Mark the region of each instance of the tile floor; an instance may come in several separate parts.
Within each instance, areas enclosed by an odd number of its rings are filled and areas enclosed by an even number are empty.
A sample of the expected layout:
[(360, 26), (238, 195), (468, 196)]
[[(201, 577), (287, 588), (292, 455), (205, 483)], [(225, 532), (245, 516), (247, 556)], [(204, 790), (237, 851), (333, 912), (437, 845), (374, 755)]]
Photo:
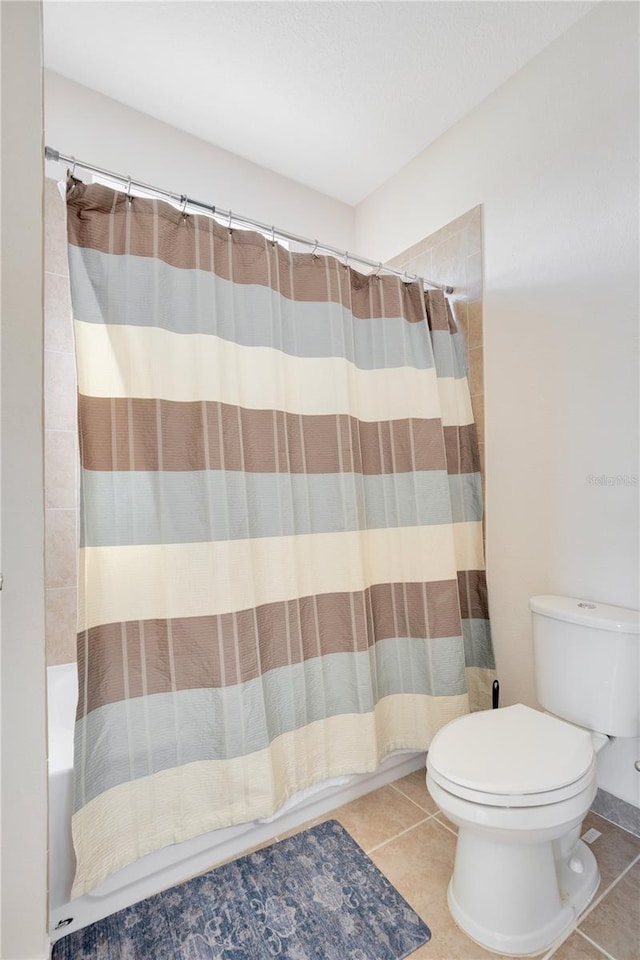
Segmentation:
[[(337, 819), (354, 838), (430, 927), (433, 939), (413, 954), (410, 960), (479, 960), (498, 956), (481, 948), (460, 930), (450, 916), (446, 902), (446, 890), (453, 866), (455, 847), (455, 828), (439, 811), (426, 790), (424, 772), (420, 770), (366, 795), (298, 828), (300, 830), (326, 819)], [(583, 832), (593, 827), (602, 833), (591, 845), (600, 866), (601, 884), (593, 902), (580, 919), (578, 926), (568, 937), (541, 956), (541, 960), (640, 960), (640, 839), (610, 823), (594, 813), (588, 813)], [(298, 830), (277, 837), (282, 839)]]

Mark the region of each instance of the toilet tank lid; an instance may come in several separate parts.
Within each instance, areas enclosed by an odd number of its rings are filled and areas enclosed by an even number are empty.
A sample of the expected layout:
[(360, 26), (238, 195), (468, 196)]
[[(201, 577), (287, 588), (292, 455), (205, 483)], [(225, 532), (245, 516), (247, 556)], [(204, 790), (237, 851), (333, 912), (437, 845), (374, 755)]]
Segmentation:
[(558, 620), (575, 623), (593, 628), (628, 634), (640, 634), (640, 611), (591, 601), (553, 595), (541, 595), (529, 598), (529, 607), (531, 611)]

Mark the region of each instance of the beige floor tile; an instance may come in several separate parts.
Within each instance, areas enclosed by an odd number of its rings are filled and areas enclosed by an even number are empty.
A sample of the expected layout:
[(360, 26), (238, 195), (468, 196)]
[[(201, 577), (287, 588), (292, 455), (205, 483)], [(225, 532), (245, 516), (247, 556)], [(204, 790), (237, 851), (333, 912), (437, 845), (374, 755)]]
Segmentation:
[[(394, 781), (390, 786), (400, 795), (396, 796), (388, 792), (388, 787), (383, 787), (347, 804), (326, 813), (278, 835), (279, 840), (296, 834), (329, 819), (337, 819), (362, 847), (364, 841), (353, 833), (351, 828), (357, 829), (356, 822), (359, 818), (366, 817), (370, 808), (382, 813), (390, 807), (397, 805), (399, 810), (391, 814), (390, 821), (393, 825), (390, 834), (383, 839), (394, 837), (403, 830), (427, 816), (434, 814), (437, 809), (426, 788), (424, 773), (420, 770)], [(407, 819), (406, 813), (412, 809), (406, 803), (407, 798), (419, 807), (423, 812), (418, 811), (417, 816)], [(385, 840), (381, 840), (364, 848), (366, 849)], [(398, 825), (398, 818), (406, 825)], [(382, 797), (375, 796), (385, 791)], [(360, 837), (364, 834), (361, 828)]]
[[(455, 829), (442, 814), (431, 815), (436, 808), (426, 790), (421, 770), (277, 836), (278, 841), (328, 819), (337, 819), (370, 854), (371, 858), (433, 931), (431, 941), (410, 955), (411, 960), (500, 960), (500, 956), (485, 950), (465, 935), (451, 918), (446, 901), (446, 892), (454, 862), (456, 838), (444, 823)], [(606, 960), (605, 951), (616, 960), (640, 960), (638, 890), (640, 879), (640, 860), (583, 922), (582, 928), (589, 937), (602, 947), (602, 951), (576, 930), (552, 955), (553, 960)], [(602, 834), (592, 846), (600, 864), (604, 888), (630, 864), (640, 851), (640, 840), (593, 814), (588, 814), (583, 832), (594, 826)], [(275, 841), (271, 840), (251, 849), (260, 849)]]
[(605, 955), (588, 941), (577, 930), (551, 954), (552, 960), (606, 960)]
[(455, 834), (457, 835), (458, 829), (456, 825), (440, 810), (437, 814), (436, 818), (440, 823), (446, 827)]
[(424, 819), (428, 814), (392, 787), (388, 785), (361, 797), (332, 811), (329, 817), (337, 820), (366, 852), (394, 837)]
[(623, 876), (580, 925), (579, 929), (584, 931), (586, 935), (605, 951), (618, 960), (637, 960), (640, 956), (640, 861)]
[(468, 938), (457, 926), (450, 915), (446, 899), (446, 892), (453, 867), (456, 838), (432, 818), (370, 853), (371, 858), (431, 929), (433, 939), (411, 956), (411, 960), (484, 960), (491, 957), (497, 960), (499, 955), (488, 952)]
[(582, 835), (593, 827), (602, 833), (590, 846), (597, 860), (601, 875), (601, 881), (599, 893), (603, 892), (633, 861), (640, 853), (640, 839), (625, 831), (594, 813), (590, 812), (585, 819), (582, 830)]
[[(281, 840), (328, 819), (337, 819), (366, 851), (370, 851), (371, 858), (433, 931), (431, 941), (413, 953), (409, 960), (500, 960), (500, 956), (485, 950), (465, 935), (451, 918), (446, 901), (446, 892), (454, 862), (456, 838), (443, 824), (455, 829), (442, 814), (432, 815), (437, 808), (426, 791), (424, 773), (420, 770), (276, 837)], [(552, 954), (553, 960), (605, 960), (606, 952), (617, 960), (640, 960), (640, 895), (640, 860), (586, 918), (581, 928), (602, 950), (576, 931)], [(640, 840), (594, 814), (588, 814), (583, 832), (594, 826), (602, 835), (592, 845), (600, 866), (604, 890), (640, 853)], [(259, 849), (275, 841), (270, 840), (244, 853)]]
[(429, 960), (434, 956), (432, 942), (429, 941), (408, 957), (407, 960)]
[(426, 785), (426, 769), (420, 769), (408, 775), (393, 782), (391, 785), (429, 814), (435, 814), (438, 808), (428, 792)]

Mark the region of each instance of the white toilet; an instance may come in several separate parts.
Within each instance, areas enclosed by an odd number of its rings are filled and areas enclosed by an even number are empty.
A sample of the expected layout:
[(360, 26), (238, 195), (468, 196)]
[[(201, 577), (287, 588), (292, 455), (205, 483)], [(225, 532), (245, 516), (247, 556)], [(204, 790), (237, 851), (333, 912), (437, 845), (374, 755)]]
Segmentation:
[(531, 597), (537, 697), (547, 714), (520, 704), (463, 716), (447, 724), (434, 737), (427, 756), (427, 786), (436, 804), (458, 828), (455, 866), (448, 890), (448, 906), (457, 924), (473, 939), (489, 950), (516, 956), (541, 953), (569, 929), (599, 887), (599, 871), (592, 851), (580, 838), (581, 824), (596, 794), (596, 753), (614, 737), (640, 736), (640, 612), (556, 596)]

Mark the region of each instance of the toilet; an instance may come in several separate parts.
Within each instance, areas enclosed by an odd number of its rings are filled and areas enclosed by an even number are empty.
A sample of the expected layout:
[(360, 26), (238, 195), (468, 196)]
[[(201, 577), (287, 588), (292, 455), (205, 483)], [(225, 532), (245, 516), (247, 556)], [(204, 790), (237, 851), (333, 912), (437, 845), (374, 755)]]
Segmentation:
[(466, 715), (447, 724), (434, 737), (427, 755), (427, 788), (441, 811), (459, 828), (454, 869), (448, 889), (448, 905), (453, 918), (468, 935), (488, 950), (519, 957), (543, 952), (568, 930), (595, 894), (601, 877), (591, 847), (580, 839), (581, 824), (597, 792), (596, 756), (615, 737), (640, 736), (640, 612), (633, 610), (557, 596), (537, 596), (530, 599), (537, 696), (543, 711), (520, 704)]

